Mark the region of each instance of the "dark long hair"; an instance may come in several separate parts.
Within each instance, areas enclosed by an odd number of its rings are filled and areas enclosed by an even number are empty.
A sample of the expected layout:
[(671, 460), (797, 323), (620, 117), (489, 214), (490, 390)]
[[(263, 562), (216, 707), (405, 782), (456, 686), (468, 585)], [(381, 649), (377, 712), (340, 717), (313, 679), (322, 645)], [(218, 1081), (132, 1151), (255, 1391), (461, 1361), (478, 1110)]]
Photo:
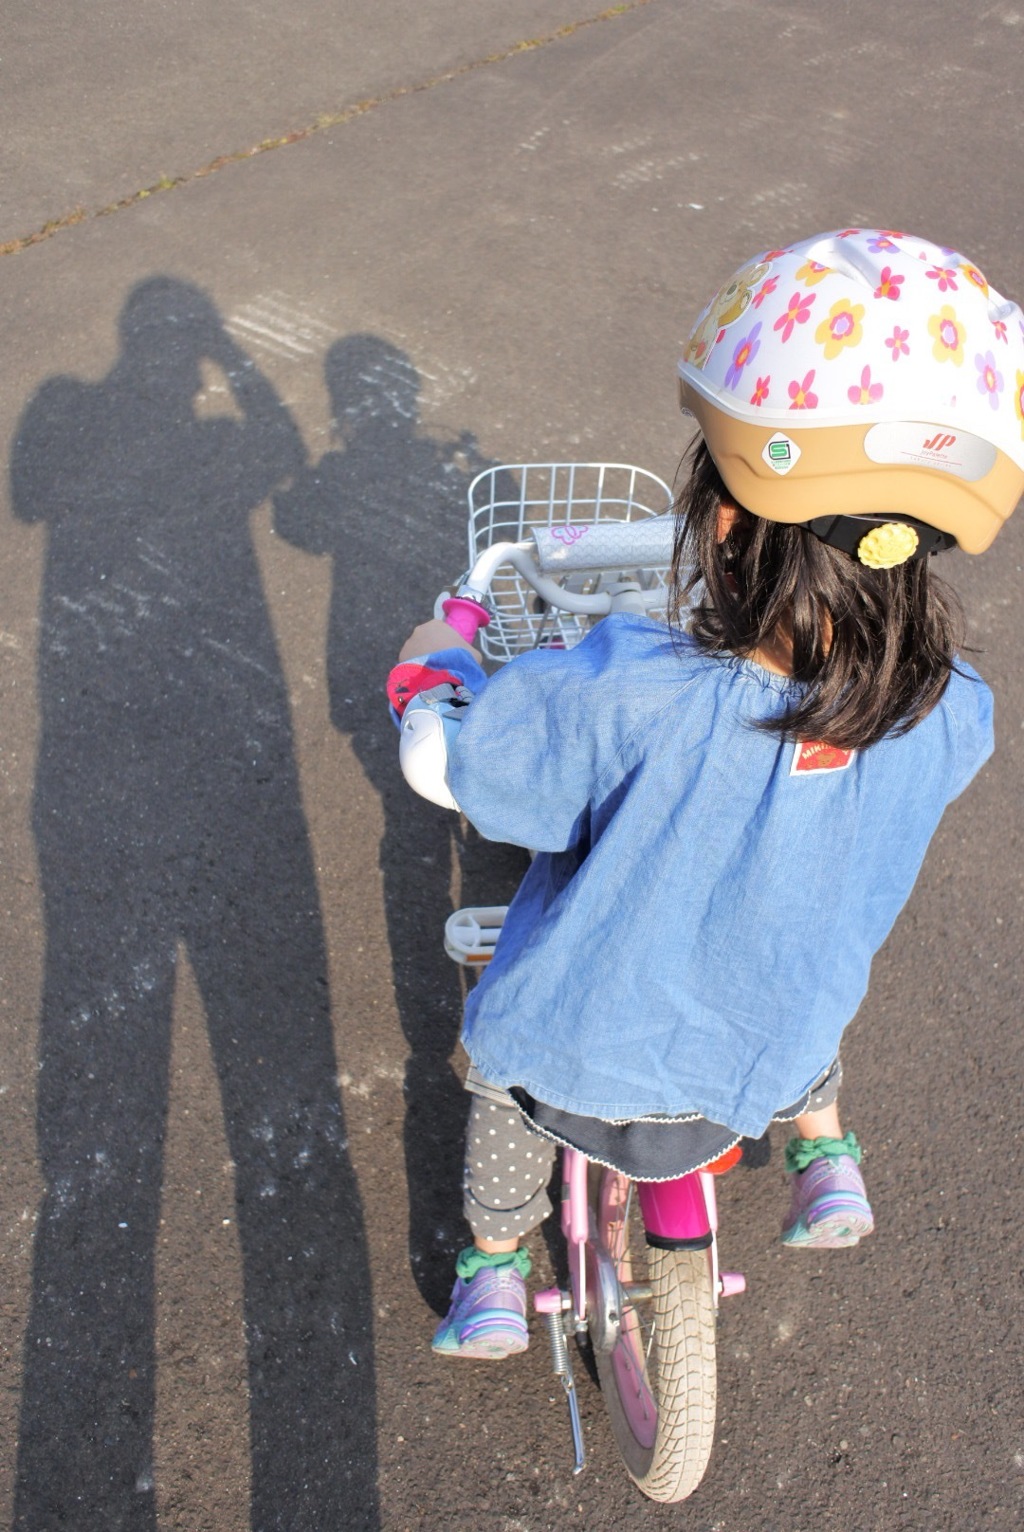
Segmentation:
[(718, 542), (718, 513), (723, 500), (735, 505), (704, 442), (699, 440), (690, 457), (691, 475), (677, 499), (671, 613), (674, 624), (686, 627), (705, 653), (749, 656), (777, 635), (792, 635), (794, 679), (804, 684), (804, 694), (784, 717), (758, 725), (787, 737), (823, 741), (842, 748), (865, 748), (884, 737), (907, 732), (938, 704), (949, 681), (965, 631), (964, 613), (954, 592), (930, 572), (928, 558), (877, 571), (824, 543), (803, 527), (765, 520), (738, 506), (739, 515), (724, 542)]

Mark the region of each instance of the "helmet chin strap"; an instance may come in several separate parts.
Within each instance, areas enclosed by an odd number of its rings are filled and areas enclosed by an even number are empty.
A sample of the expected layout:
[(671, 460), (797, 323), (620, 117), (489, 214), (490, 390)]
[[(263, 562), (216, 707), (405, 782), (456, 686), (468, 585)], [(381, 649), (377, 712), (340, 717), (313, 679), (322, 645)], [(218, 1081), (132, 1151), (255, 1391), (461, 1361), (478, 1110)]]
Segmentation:
[(933, 555), (956, 546), (956, 539), (951, 535), (912, 517), (899, 513), (871, 513), (860, 515), (826, 515), (816, 517), (803, 524), (821, 541), (853, 556), (870, 567), (887, 568)]

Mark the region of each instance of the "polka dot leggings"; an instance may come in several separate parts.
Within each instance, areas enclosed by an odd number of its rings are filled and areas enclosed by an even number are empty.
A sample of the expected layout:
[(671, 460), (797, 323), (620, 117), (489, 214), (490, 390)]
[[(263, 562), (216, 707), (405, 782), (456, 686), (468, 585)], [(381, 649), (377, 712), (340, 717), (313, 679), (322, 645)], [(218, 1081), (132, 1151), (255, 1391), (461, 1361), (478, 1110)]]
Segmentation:
[(516, 1108), (473, 1094), (468, 1128), (464, 1188), (464, 1212), (474, 1235), (497, 1240), (522, 1235), (540, 1224), (552, 1209), (546, 1188), (552, 1172), (556, 1145), (530, 1127)]
[[(466, 1083), (472, 1098), (467, 1134), (464, 1185), (464, 1212), (474, 1236), (497, 1240), (522, 1236), (541, 1223), (552, 1210), (546, 1190), (553, 1168), (556, 1145), (529, 1125), (506, 1092), (482, 1078), (472, 1066)], [(803, 1112), (820, 1110), (835, 1100), (843, 1076), (839, 1058), (798, 1104), (786, 1110), (782, 1119), (789, 1119)]]

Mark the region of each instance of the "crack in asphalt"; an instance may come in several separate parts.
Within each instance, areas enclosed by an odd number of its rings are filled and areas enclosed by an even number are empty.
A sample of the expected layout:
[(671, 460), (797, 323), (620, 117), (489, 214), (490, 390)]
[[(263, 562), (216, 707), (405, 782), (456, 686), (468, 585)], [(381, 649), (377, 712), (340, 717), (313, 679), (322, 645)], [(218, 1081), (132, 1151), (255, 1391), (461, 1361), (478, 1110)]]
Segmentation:
[(475, 72), (507, 61), (517, 55), (546, 47), (587, 27), (609, 21), (656, 2), (652, 0), (624, 0), (596, 14), (567, 24), (548, 34), (519, 41), (500, 51), (478, 58), (415, 83), (396, 86), (376, 96), (358, 101), (336, 112), (322, 114), (311, 124), (278, 137), (266, 139), (250, 147), (221, 155), (198, 169), (176, 176), (164, 176), (152, 185), (138, 190), (103, 207), (90, 210), (79, 207), (61, 217), (50, 220), (36, 231), (0, 244), (0, 257), (17, 254), (79, 224), (123, 211), (154, 195), (170, 191), (217, 173), (234, 164), (305, 140), (353, 121), (395, 101), (436, 88)]

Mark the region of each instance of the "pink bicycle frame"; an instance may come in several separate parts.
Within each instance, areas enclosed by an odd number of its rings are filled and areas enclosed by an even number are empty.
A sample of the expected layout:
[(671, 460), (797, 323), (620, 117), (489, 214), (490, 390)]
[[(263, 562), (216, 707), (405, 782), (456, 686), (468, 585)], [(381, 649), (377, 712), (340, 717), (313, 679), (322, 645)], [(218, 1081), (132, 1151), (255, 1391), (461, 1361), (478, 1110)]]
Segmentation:
[[(654, 1242), (682, 1246), (714, 1246), (718, 1223), (714, 1176), (704, 1171), (694, 1171), (668, 1182), (635, 1182), (645, 1227)], [(574, 1148), (563, 1149), (563, 1197), (560, 1222), (567, 1245), (575, 1322), (580, 1325), (586, 1321), (586, 1244), (590, 1233), (587, 1192), (587, 1158)], [(540, 1314), (562, 1311), (562, 1296), (558, 1289), (549, 1289), (536, 1295), (535, 1308)], [(724, 1297), (744, 1290), (746, 1280), (738, 1273), (725, 1273), (718, 1277), (717, 1292)]]
[[(563, 1148), (561, 1225), (568, 1252), (570, 1292), (565, 1294), (556, 1286), (535, 1294), (534, 1309), (547, 1320), (555, 1373), (560, 1376), (569, 1407), (577, 1474), (584, 1467), (585, 1453), (572, 1367), (566, 1342), (566, 1328), (584, 1332), (588, 1323), (588, 1261), (595, 1261), (588, 1201), (588, 1160), (576, 1149)], [(711, 1262), (715, 1299), (745, 1291), (745, 1278), (739, 1273), (719, 1273), (717, 1257), (717, 1206), (713, 1173), (697, 1170), (667, 1182), (634, 1182), (649, 1242), (672, 1248), (707, 1248)]]

